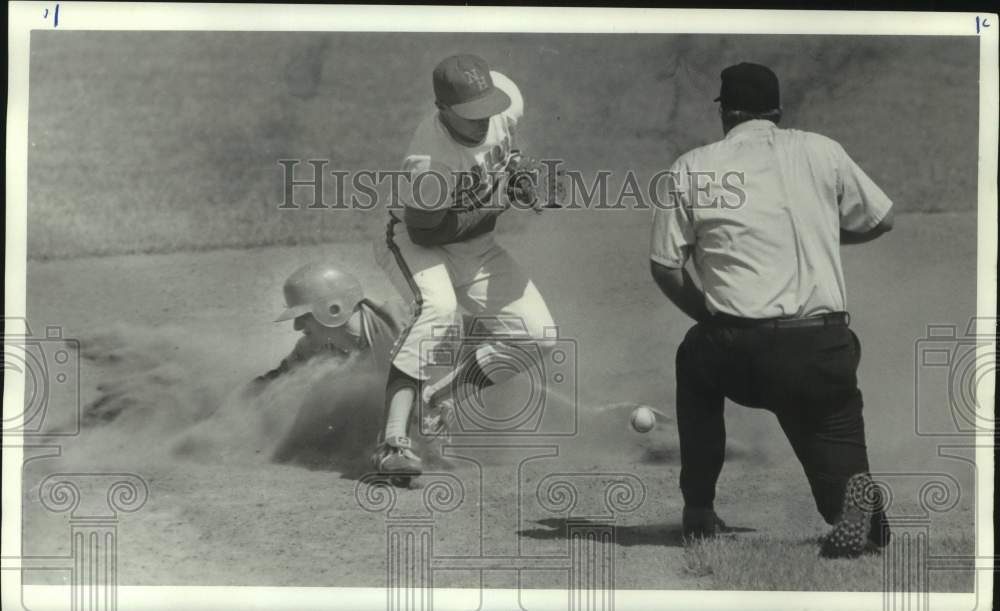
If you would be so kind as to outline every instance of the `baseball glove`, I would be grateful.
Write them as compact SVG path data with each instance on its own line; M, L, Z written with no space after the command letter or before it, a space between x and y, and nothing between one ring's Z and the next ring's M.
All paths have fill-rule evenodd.
M536 159L526 156L515 150L511 155L507 168L506 195L511 206L520 209L530 209L540 212L546 208L562 208L565 196L565 187L562 181L563 171L556 168L558 164L544 163Z

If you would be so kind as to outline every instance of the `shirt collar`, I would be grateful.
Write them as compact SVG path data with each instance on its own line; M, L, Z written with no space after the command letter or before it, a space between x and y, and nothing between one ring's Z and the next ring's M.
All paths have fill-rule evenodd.
M739 124L732 128L726 135L726 139L730 139L743 134L757 133L764 131L769 131L776 128L776 124L770 120L758 119L752 119Z

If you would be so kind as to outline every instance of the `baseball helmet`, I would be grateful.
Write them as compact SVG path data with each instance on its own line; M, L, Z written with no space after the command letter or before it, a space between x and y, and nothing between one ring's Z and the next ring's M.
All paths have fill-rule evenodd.
M363 291L360 283L354 276L327 263L311 263L298 268L285 282L283 290L287 308L274 322L294 319L310 312L322 325L329 327L338 327L346 323L363 297Z

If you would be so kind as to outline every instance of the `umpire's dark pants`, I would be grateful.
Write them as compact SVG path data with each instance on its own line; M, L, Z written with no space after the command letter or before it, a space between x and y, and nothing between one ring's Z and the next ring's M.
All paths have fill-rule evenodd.
M774 412L805 471L820 513L829 524L834 522L840 512L846 483L851 475L869 470L862 414L862 394L858 388L856 373L860 357L860 342L843 320L817 326L787 328L751 321L718 317L691 328L680 346L676 360L677 412L682 466L680 482L685 504L711 508L725 455L724 398L749 407L763 408Z

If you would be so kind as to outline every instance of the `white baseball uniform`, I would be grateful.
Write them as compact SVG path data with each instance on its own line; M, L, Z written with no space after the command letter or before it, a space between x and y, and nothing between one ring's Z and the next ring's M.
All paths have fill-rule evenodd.
M385 239L376 245L376 260L404 298L413 300L415 315L396 343L393 364L401 371L419 380L428 380L427 355L449 338L441 332L446 328L461 329L459 305L475 317L487 317L492 333L536 340L543 346L550 340L554 324L546 303L528 276L509 253L495 241L492 228L467 240L429 247L415 244L409 237L400 212L396 212L389 221ZM421 174L434 171L452 178L458 173L471 173L478 176L473 196L455 189L456 180L449 178L445 205L453 208L478 207L489 201L503 185L500 175L508 164L514 145L515 128L523 113L523 100L517 86L504 75L491 70L493 82L511 98L509 109L491 117L485 139L477 145L467 146L456 141L442 123L436 110L421 122L411 142L403 165L415 185ZM400 196L404 206L426 206L427 202L418 203L406 188Z

